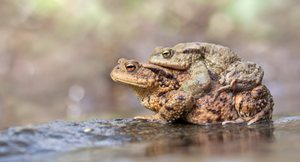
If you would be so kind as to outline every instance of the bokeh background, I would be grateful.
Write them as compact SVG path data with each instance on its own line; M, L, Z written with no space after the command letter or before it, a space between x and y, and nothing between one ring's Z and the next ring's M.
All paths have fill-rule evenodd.
M114 82L110 78L109 73L116 64L117 59L123 57L136 59L145 63L155 46L172 46L180 42L202 41L220 44L230 47L240 55L248 60L254 61L261 65L265 71L264 83L270 88L275 100L275 107L274 114L298 113L300 102L300 86L299 82L300 74L300 1L294 0L163 0L140 1L136 0L0 0L0 128L16 125L37 123L60 119L67 120L82 120L90 118L100 118L104 119L124 117L132 117L138 114L147 114L151 113L142 107L130 89Z

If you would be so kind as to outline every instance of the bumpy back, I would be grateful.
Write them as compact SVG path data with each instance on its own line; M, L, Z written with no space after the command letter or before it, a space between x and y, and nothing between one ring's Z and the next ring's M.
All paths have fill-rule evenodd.
M237 54L233 52L230 48L219 45L208 43L200 43L200 46L202 46L204 54L204 61L208 69L213 73L219 75L224 71L232 64L235 62L240 61L241 61L241 59Z

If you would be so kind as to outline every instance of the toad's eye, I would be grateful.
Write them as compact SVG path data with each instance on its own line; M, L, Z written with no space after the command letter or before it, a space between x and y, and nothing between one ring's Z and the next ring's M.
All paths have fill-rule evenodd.
M172 57L173 53L172 50L165 50L162 52L162 56L165 58L169 58Z
M125 67L128 72L132 72L136 70L137 69L137 65L133 63L127 63L125 66Z

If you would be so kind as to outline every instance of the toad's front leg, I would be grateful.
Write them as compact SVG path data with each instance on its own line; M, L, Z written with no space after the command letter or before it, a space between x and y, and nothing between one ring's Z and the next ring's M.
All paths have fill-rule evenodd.
M185 112L189 111L192 106L193 102L193 98L191 93L186 92L182 91L172 91L166 96L168 96L168 100L167 101L162 107L157 114L166 121L168 122L172 122L176 120L181 118L184 114Z
M215 95L214 93L213 101L217 100L216 99L220 94L221 93L225 91L233 90L236 86L237 82L237 79L235 79L229 84L231 85L227 85L223 86L216 90Z
M211 85L211 80L210 75L208 70L203 62L199 61L191 66L189 70L190 75L191 73L191 78L182 83L182 84L179 90L182 91L184 91L190 93L194 95L201 96Z

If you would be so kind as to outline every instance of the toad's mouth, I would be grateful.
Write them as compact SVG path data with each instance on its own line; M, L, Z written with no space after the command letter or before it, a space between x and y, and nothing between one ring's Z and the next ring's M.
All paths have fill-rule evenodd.
M124 77L126 76L120 77L119 75L115 75L112 73L111 72L111 77L113 81L122 83L124 84L133 86L143 88L147 88L149 87L148 82L144 79L137 78L131 77Z
M145 83L140 83L134 82L124 79L116 78L118 79L115 79L113 80L124 84L131 85L137 87L144 88L148 88L148 85Z
M184 70L188 69L190 65L184 61L180 63L174 63L170 62L167 60L153 60L155 59L151 60L150 59L149 63L153 64L166 68L168 68L176 70Z

